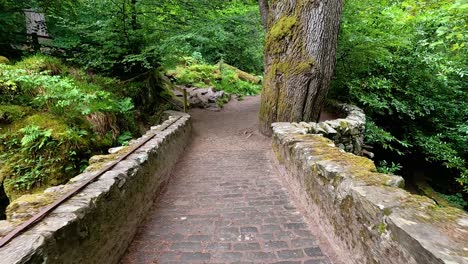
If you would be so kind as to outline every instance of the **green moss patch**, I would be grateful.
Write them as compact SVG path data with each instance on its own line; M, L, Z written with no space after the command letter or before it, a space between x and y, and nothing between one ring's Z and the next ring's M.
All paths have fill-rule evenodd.
M101 169L108 163L116 160L122 156L129 152L130 148L127 146L114 153L105 155L96 155L91 158L89 162L89 166L87 167L86 171L91 172L97 171Z
M273 24L267 34L265 44L265 50L267 54L277 54L281 53L285 51L287 47L283 40L288 39L286 38L291 38L294 33L294 28L297 24L297 18L292 16L283 16Z
M25 107L17 105L0 105L0 124L9 124L15 121L17 121L23 118L28 115L32 112L32 109L28 107Z
M350 153L343 152L334 146L332 141L321 136L308 134L304 135L295 134L288 137L285 143L289 145L291 150L294 145L298 142L303 142L310 143L311 147L306 149L311 156L313 156L319 159L314 166L319 166L318 161L328 161L340 166L345 170L346 176L341 173L337 173L336 177L350 177L367 185L380 186L387 186L388 182L392 180L392 176L384 174L378 173L375 164L370 160L366 158L354 155Z
M58 75L66 73L68 69L64 65L59 59L43 55L37 55L28 57L19 62L15 64L15 68L27 70L29 72L34 72L38 73L41 72L45 72L52 75Z
M52 203L56 200L56 196L52 194L45 194L42 193L38 194L31 194L23 195L14 200L7 208L6 213L7 219L17 221L24 221L31 217L34 214L40 211L44 207Z
M292 32L293 27L296 26L297 22L298 22L296 17L290 16L283 16L273 25L269 31L269 38L271 38L271 40L279 40L290 35Z

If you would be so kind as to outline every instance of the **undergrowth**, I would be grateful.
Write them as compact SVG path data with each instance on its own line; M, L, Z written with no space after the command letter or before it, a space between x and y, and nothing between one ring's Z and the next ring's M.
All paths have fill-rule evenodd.
M24 193L31 192L51 186L61 184L81 171L87 166L89 157L117 144L124 144L134 135L138 134L135 118L135 110L131 98L124 95L132 89L125 89L125 85L115 79L85 73L81 70L66 66L58 59L41 55L37 55L25 59L12 65L0 64L0 180L9 199L13 200ZM117 86L124 92L114 91Z
M221 62L215 65L206 64L202 61L191 58L185 58L184 63L167 72L167 75L173 78L177 84L182 85L202 88L213 87L217 90L221 90L231 94L242 96L258 95L261 91L261 85L257 76L251 75Z

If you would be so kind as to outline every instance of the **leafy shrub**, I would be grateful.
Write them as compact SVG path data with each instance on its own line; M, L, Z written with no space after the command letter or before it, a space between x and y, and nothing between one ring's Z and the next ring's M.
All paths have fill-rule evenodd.
M129 142L133 137L132 133L129 131L123 131L125 132L121 133L117 139L118 145L124 146L128 145Z
M235 71L228 69L223 70L221 79L215 87L228 93L242 96L245 95L250 96L259 94L261 91L261 86L258 84L254 84L250 82L239 79L238 75Z
M27 105L33 106L38 109L45 109L51 112L59 114L67 112L70 115L87 115L92 113L101 111L125 113L132 110L133 106L129 98L125 98L121 99L106 91L103 91L100 86L87 82L77 82L72 77L56 75L65 71L63 65L56 59L40 56L35 56L18 63L14 66L0 65L0 100L4 103Z
M468 111L466 107L468 92L466 88L467 64L466 25L466 13L468 6L460 1L430 1L414 3L406 1L346 1L345 6L337 54L337 68L331 91L331 97L356 104L364 109L370 120L367 126L366 142L384 150L384 156L403 161L398 156L422 157L428 162L446 167L445 191L455 193L464 190L468 194L467 139L467 132Z
M399 171L400 171L402 167L400 164L392 162L390 164L385 160L379 162L379 166L377 166L377 168L378 172L388 174L395 174Z
M447 195L439 193L439 195L449 202L451 205L452 206L462 209L467 207L468 206L468 202L464 199L461 193L458 193L454 195Z
M19 130L5 134L0 137L1 148L2 152L0 156L7 161L6 166L1 170L9 170L8 175L5 175L4 183L5 189L9 191L8 194L13 198L23 191L27 191L36 188L59 184L68 179L66 178L67 173L77 173L82 169L81 165L86 164L86 155L83 154L93 149L88 143L89 138L84 137L90 135L85 131L78 131L65 125L55 117L48 115L37 115L29 119L21 125ZM54 122L49 118L55 118Z

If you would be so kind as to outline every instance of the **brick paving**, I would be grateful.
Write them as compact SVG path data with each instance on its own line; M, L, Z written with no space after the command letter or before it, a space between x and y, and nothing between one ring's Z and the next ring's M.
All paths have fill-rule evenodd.
M166 191L149 212L121 263L269 263L300 264L328 264L333 263L323 253L317 239L312 233L300 212L294 205L286 190L282 185L270 160L270 139L264 137L257 132L257 120L258 98L248 98L244 101L231 103L222 112L213 112L198 110L192 112L194 129L192 142L177 165Z

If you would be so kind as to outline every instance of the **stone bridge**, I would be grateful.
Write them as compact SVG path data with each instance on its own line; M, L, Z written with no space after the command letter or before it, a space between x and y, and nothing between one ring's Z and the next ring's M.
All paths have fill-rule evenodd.
M325 264L338 263L468 263L468 217L464 212L453 208L440 208L430 199L410 194L400 188L402 181L401 177L377 173L374 165L370 160L343 151L360 152L360 129L354 130L359 119L341 119L326 123L275 123L273 141L257 133L258 97L228 104L220 113L193 109L190 116L172 111L163 131L160 126L154 127L141 140L149 137L153 138L80 192L56 208L50 214L0 249L0 263L293 263ZM69 191L125 152L125 148L112 150L112 155L94 157L88 170L65 185L47 189L43 194L36 194L33 203L30 196L20 200L8 210L8 220L0 224L0 228L10 229L39 210L45 204ZM47 200L40 206L36 205L38 199ZM319 133L329 136L330 140L313 133Z

